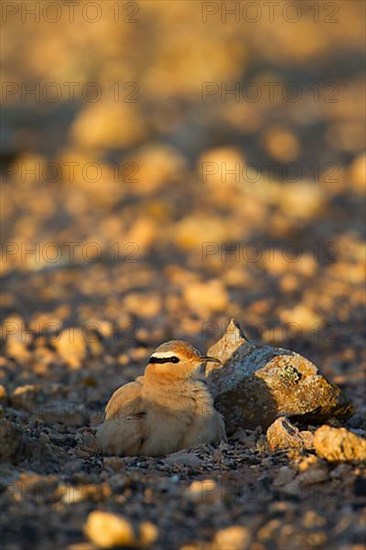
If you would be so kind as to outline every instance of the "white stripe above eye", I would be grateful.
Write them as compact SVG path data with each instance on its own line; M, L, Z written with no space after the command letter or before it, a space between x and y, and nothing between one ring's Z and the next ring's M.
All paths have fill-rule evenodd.
M155 352L150 356L152 357L162 359L166 359L167 361L174 357L176 357L176 355L171 352L167 353L168 352Z

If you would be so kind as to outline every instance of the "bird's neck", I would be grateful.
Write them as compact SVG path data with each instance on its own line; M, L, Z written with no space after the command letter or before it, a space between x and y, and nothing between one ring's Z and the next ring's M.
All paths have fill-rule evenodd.
M177 408L188 408L195 407L195 402L198 401L203 405L211 406L212 402L212 398L203 383L193 378L187 377L180 377L174 376L170 373L166 375L158 372L151 368L156 365L149 365L145 371L143 386L143 392L147 398L151 399L163 405L166 401L171 409L174 400L174 396L178 396L178 400L176 404Z
M181 382L192 380L191 376L191 372L189 368L172 369L170 364L157 364L150 364L146 367L144 377L148 379L148 380L160 382L163 384L171 384L175 382L180 384Z

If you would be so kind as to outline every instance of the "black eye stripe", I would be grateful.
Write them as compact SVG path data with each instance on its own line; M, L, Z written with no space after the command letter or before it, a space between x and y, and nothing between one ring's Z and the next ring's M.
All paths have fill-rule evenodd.
M167 357L165 358L161 357L157 357L151 356L153 357L150 357L149 363L161 363L159 364L166 363L177 363L180 361L178 357L176 356Z

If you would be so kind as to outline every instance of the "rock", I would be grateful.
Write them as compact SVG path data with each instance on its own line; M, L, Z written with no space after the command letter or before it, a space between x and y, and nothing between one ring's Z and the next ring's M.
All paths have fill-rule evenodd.
M220 500L220 491L218 486L215 480L211 479L207 479L199 482L198 480L192 482L183 495L189 500L196 503L207 503L212 504Z
M124 298L123 305L125 310L132 314L146 318L155 318L160 312L162 306L162 302L161 298L157 294L147 293L142 294L137 292L131 292Z
M83 333L81 329L72 327L64 329L54 343L55 346L58 353L69 366L73 368L79 368L82 361L86 355L86 344Z
M2 332L6 338L5 352L7 356L21 362L25 362L29 360L31 356L28 347L32 340L31 335L26 329L24 322L19 316L14 316L6 319L2 326Z
M145 521L140 524L139 529L139 546L147 547L153 544L157 540L158 536L158 529L155 525L150 522Z
M284 466L282 467L281 467L277 475L274 480L274 485L283 486L284 486L290 483L294 478L296 474L296 471L292 468L288 466Z
M325 425L317 429L314 435L314 445L316 452L320 457L332 462L346 462L359 463L366 462L366 440L364 436L352 432L344 428L335 428Z
M62 502L68 504L72 504L80 502L88 501L95 502L100 502L104 501L111 496L111 489L108 484L104 483L99 484L75 485L63 485L59 488L59 492L61 497Z
M1 417L0 422L0 462L7 462L12 460L16 455L18 451L21 444L21 433L15 424L7 419Z
M296 477L295 482L302 486L306 486L326 481L329 479L329 472L326 464L318 460L316 460L311 464L303 471Z
M20 386L15 389L11 397L11 403L13 407L30 411L34 411L37 406L42 400L41 390L41 386L37 384L27 384L29 385Z
M302 450L303 448L310 449L313 445L313 434L307 430L302 432L290 423L288 419L281 417L276 420L267 430L267 440L272 450L276 450L289 449L289 448Z
M84 532L95 545L101 548L126 547L139 547L151 545L158 538L158 531L156 527L149 522L142 522L139 527L139 533L136 537L133 527L129 521L122 516L107 512L96 510L90 513L84 527Z
M334 468L330 474L331 479L352 479L350 475L352 471L352 466L348 464L344 463L341 463Z
M180 180L181 175L187 172L187 167L185 158L173 147L160 144L151 144L142 147L139 151L134 151L133 161L139 166L138 176L139 184L134 186L134 193L142 194L154 191L166 183L172 183Z
M59 486L60 486L58 476L48 475L40 475L31 471L22 471L16 481L12 486L13 499L18 501L25 498L28 503L55 503L60 499Z
M87 149L97 149L120 148L128 147L139 142L144 138L146 131L145 122L138 107L131 103L98 102L88 104L78 115L71 128L71 135L73 143Z
M222 282L216 279L204 282L194 282L186 286L184 290L184 296L190 307L199 313L216 311L220 311L224 310L228 302L228 295L225 287Z
M165 458L164 462L170 465L187 466L187 467L198 468L203 465L203 461L198 457L195 454L187 452L183 450L184 451L179 451L171 454Z
M107 548L119 546L133 546L135 541L135 535L131 524L124 518L108 512L100 511L91 511L88 517L84 528L84 532L93 543L102 548Z
M300 150L300 145L295 134L289 130L283 128L271 127L266 132L264 136L264 144L267 152L274 158L282 163L291 162L297 158Z
M221 530L217 532L214 538L212 548L215 550L246 550L250 547L251 539L250 531L247 527L239 526L232 526Z
M204 152L199 159L197 165L197 169L201 181L211 189L213 185L222 188L228 186L230 190L234 186L245 183L243 175L243 168L245 165L245 159L241 151L233 147L221 147L210 149Z
M307 422L319 423L331 417L346 417L352 414L352 407L342 396L340 388L320 375L316 366L304 357L291 351L266 345L257 345L246 340L238 324L232 319L223 337L208 350L208 355L218 358L223 364L208 363L206 369L209 387L215 401L215 407L224 416L226 428L229 434L239 427L254 428L259 425L268 428L278 416L295 417Z

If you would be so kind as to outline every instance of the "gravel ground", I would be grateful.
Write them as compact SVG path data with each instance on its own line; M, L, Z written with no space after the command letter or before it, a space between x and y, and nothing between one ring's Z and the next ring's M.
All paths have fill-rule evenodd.
M350 0L331 3L338 7L338 23L325 23L325 3L319 2L320 22L315 22L310 2L303 2L304 17L290 24L282 15L275 26L264 18L255 24L212 16L204 24L201 2L139 2L138 24L114 24L108 11L92 29L85 19L75 24L22 22L19 16L10 16L4 31L4 80L14 86L38 83L97 82L105 92L115 81L131 84L123 93L135 93L138 83L138 102L114 101L104 94L100 101L38 101L21 98L20 89L5 99L3 123L2 256L1 458L1 525L4 550L32 549L83 550L94 548L84 531L90 513L96 510L114 512L131 523L136 540L130 544L164 550L362 550L365 537L365 468L351 462L329 462L316 456L313 449L272 451L262 428L239 430L217 449L205 447L160 458L104 457L95 449L94 434L108 399L117 387L143 373L149 354L160 342L184 338L204 352L222 336L231 317L237 319L250 339L299 352L318 366L322 374L340 386L353 405L356 414L344 423L329 418L329 424L365 431L364 372L364 195L365 175L362 68L364 3ZM259 101L222 99L221 84L233 85L257 82L264 94L265 82L279 83L276 90L291 82L302 89L300 101L264 97ZM213 93L202 99L202 84L214 82ZM300 429L314 431L315 426L295 423Z

